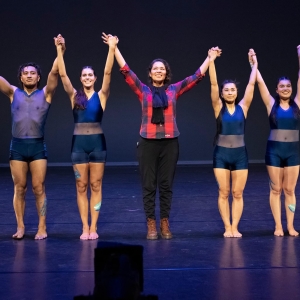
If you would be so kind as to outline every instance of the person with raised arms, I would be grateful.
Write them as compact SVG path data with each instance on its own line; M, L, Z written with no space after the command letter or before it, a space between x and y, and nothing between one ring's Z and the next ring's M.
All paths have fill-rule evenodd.
M59 73L65 90L70 98L74 119L74 129L72 143L71 157L75 176L77 193L77 202L82 223L82 233L79 238L82 240L93 240L98 238L97 225L102 199L102 182L107 152L105 138L101 124L103 115L110 92L110 87L111 75L114 59L114 53L119 39L111 36L106 40L109 48L104 70L104 74L100 91L96 92L94 87L97 77L93 67L91 66L84 66L81 71L80 76L82 87L77 90L74 88L67 74L63 56L63 39L60 34L55 40L55 44L57 48L57 54ZM90 204L87 195L88 184L90 185L91 193ZM91 225L88 224L89 210L91 217Z

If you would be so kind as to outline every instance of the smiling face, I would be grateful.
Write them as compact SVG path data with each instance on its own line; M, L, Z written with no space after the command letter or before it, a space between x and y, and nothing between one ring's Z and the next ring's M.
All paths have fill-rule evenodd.
M292 92L292 86L290 80L286 79L283 79L279 81L277 85L276 92L281 100L289 100L291 96Z
M80 80L83 85L84 88L89 88L93 87L95 82L96 82L97 77L95 75L93 69L89 68L84 68L81 73L81 75Z
M232 103L236 100L238 93L237 87L236 87L235 83L227 83L225 84L224 85L221 94L221 95L226 102Z
M149 77L150 77L154 86L161 86L163 85L166 78L167 70L166 71L166 66L161 61L158 61L154 62L151 69L149 73Z
M27 66L23 68L23 69L20 76L20 79L24 87L30 89L37 88L39 80L40 80L40 76L39 76L36 68L32 66Z

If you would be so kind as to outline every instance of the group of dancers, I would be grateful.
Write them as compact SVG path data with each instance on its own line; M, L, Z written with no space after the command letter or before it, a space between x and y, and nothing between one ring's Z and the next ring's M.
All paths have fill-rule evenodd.
M152 61L148 69L149 84L143 84L129 67L118 48L118 37L103 33L102 40L109 48L100 92L95 92L94 87L97 76L92 66L83 66L80 78L82 87L76 91L68 77L64 61L65 41L61 34L53 39L58 53L47 79L47 84L43 89L39 89L41 77L40 67L34 63L27 63L19 66L18 75L22 88L17 88L0 76L0 91L9 97L11 104L12 126L12 138L10 148L10 167L14 185L14 194L13 203L17 224L17 232L11 236L15 239L22 239L25 234L24 216L27 173L31 171L33 192L35 196L39 222L35 239L39 240L47 238L46 224L47 200L44 185L47 165L47 153L44 137L44 127L59 75L70 100L74 118L74 127L71 156L76 182L77 202L82 223L81 241L98 239L97 222L102 201L102 182L106 157L106 143L101 124L102 118L110 92L110 85L112 69L115 57L120 67L120 71L126 82L137 96L142 106L142 118L137 153L142 184L142 195L147 224L147 239L154 240L158 238L155 211L155 201L157 186L159 191L160 209L160 236L165 239L172 239L169 221L173 193L172 188L179 151L178 137L179 133L176 122L176 104L178 97L197 85L203 78L208 68L211 85L211 99L217 125L217 130L214 142L213 167L219 190L218 205L225 229L224 237L241 237L238 227L243 209L243 194L248 174L248 158L244 140L245 122L253 97L256 81L262 98L267 110L271 131L268 139L265 160L270 179L270 204L275 223L274 236L284 236L281 218L281 192L284 191L288 233L292 236L299 236L293 225L296 205L295 190L299 172L300 70L298 76L297 91L296 97L292 98L292 88L290 79L286 77L279 78L276 87L276 98L272 97L258 69L258 63L255 51L251 48L248 54L251 70L249 81L242 99L238 100L239 91L235 80L225 80L219 88L216 74L215 61L223 52L217 47L210 48L204 61L194 74L175 84L171 84L171 69L166 60L158 58ZM233 199L230 211L229 197L231 189ZM87 195L88 185L91 190L90 202ZM300 45L297 49L300 69Z

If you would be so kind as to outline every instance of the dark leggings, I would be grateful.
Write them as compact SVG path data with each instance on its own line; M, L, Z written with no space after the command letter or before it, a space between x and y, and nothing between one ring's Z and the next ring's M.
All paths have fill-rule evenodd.
M137 150L139 165L142 181L142 186L143 200L145 213L147 218L155 219L155 201L157 185L159 189L160 209L160 218L169 218L171 208L172 196L173 195L172 188L175 171L179 153L179 146L177 138L167 139L150 139L140 138Z

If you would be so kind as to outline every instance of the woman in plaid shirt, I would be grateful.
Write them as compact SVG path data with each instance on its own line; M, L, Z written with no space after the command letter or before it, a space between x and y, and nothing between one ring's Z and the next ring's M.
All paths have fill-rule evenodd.
M201 66L194 74L175 84L170 84L171 76L171 71L168 63L162 59L157 59L153 60L149 67L149 85L142 83L126 63L117 47L115 51L115 56L125 80L137 96L142 106L142 119L140 131L140 139L138 145L138 158L140 171L142 178L142 187L144 207L148 226L147 239L158 239L156 227L155 208L155 200L157 185L159 189L160 207L160 229L162 238L167 239L172 239L172 234L169 228L169 218L173 193L172 188L173 180L179 153L178 137L179 133L176 122L176 103L179 96L188 91L201 81L209 65L209 57L206 58ZM218 51L208 51L213 55L218 55ZM108 39L108 34L103 40Z

